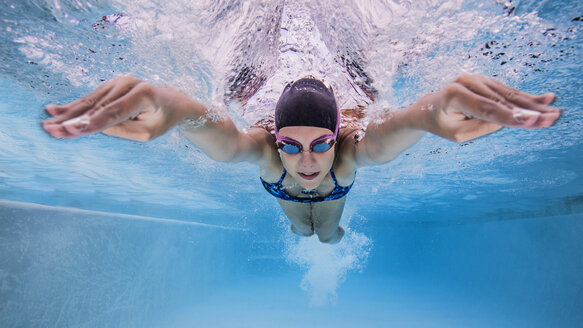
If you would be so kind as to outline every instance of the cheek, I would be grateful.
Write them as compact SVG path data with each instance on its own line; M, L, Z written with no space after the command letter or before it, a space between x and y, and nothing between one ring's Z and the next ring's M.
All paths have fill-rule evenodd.
M318 157L318 160L317 158L319 165L323 168L332 167L334 160L334 152L328 152L330 153L325 153Z
M280 153L280 156L281 162L284 168L288 171L293 171L295 166L297 165L297 160L294 158L288 158L291 156L287 156L283 155Z

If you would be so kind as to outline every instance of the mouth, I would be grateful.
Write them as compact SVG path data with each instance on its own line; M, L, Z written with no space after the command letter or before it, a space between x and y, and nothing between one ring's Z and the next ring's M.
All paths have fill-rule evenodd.
M304 179L307 180L312 180L316 178L319 174L319 172L311 173L304 173L298 172L298 175Z

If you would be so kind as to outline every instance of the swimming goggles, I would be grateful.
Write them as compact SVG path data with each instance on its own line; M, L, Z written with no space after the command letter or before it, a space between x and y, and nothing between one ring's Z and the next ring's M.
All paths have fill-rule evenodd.
M323 153L331 149L334 145L336 141L335 139L335 135L330 134L322 136L316 139L310 143L309 152ZM279 137L279 140L277 142L277 148L288 154L295 154L303 152L303 147L301 143L292 139L285 137Z

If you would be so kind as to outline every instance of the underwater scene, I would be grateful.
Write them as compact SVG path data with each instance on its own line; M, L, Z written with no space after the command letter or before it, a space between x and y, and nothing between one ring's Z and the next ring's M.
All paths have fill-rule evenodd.
M583 320L583 119L583 41L583 1L376 0L198 1L180 0L0 0L0 326L5 327L423 327L580 327ZM300 237L290 231L290 223L276 199L264 191L256 165L214 161L194 145L176 128L147 143L95 134L76 139L54 139L42 129L41 121L49 118L44 106L72 102L119 75L131 74L156 86L171 86L222 115L228 115L242 131L264 120L272 121L277 100L288 82L310 74L332 86L339 108L357 112L363 126L385 112L405 108L425 94L439 90L463 73L483 74L531 94L554 93L561 115L551 128L533 130L504 128L484 137L458 143L428 133L390 163L359 169L339 223L346 232L339 244L322 244L316 236Z

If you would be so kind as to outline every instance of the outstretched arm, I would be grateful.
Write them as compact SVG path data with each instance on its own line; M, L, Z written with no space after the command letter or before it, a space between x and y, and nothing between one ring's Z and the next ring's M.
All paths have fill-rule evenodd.
M462 142L494 132L503 126L530 129L550 127L560 115L559 109L548 106L554 99L553 93L537 96L521 92L491 78L479 75L464 74L440 91L425 96L408 108L387 114L379 120L371 122L362 141L357 144L353 150L348 152L356 167L386 163L396 157L403 151L418 141L426 131L454 141Z
M99 132L118 137L141 141L149 141L161 135L180 122L182 131L191 142L215 160L224 161L246 161L258 163L267 145L266 132L256 131L246 133L238 130L230 118L216 116L205 107L172 88L166 87L154 87L132 76L122 76L105 83L93 92L69 104L61 106L49 105L45 110L54 117L43 122L44 129L53 136L59 138L73 138Z

